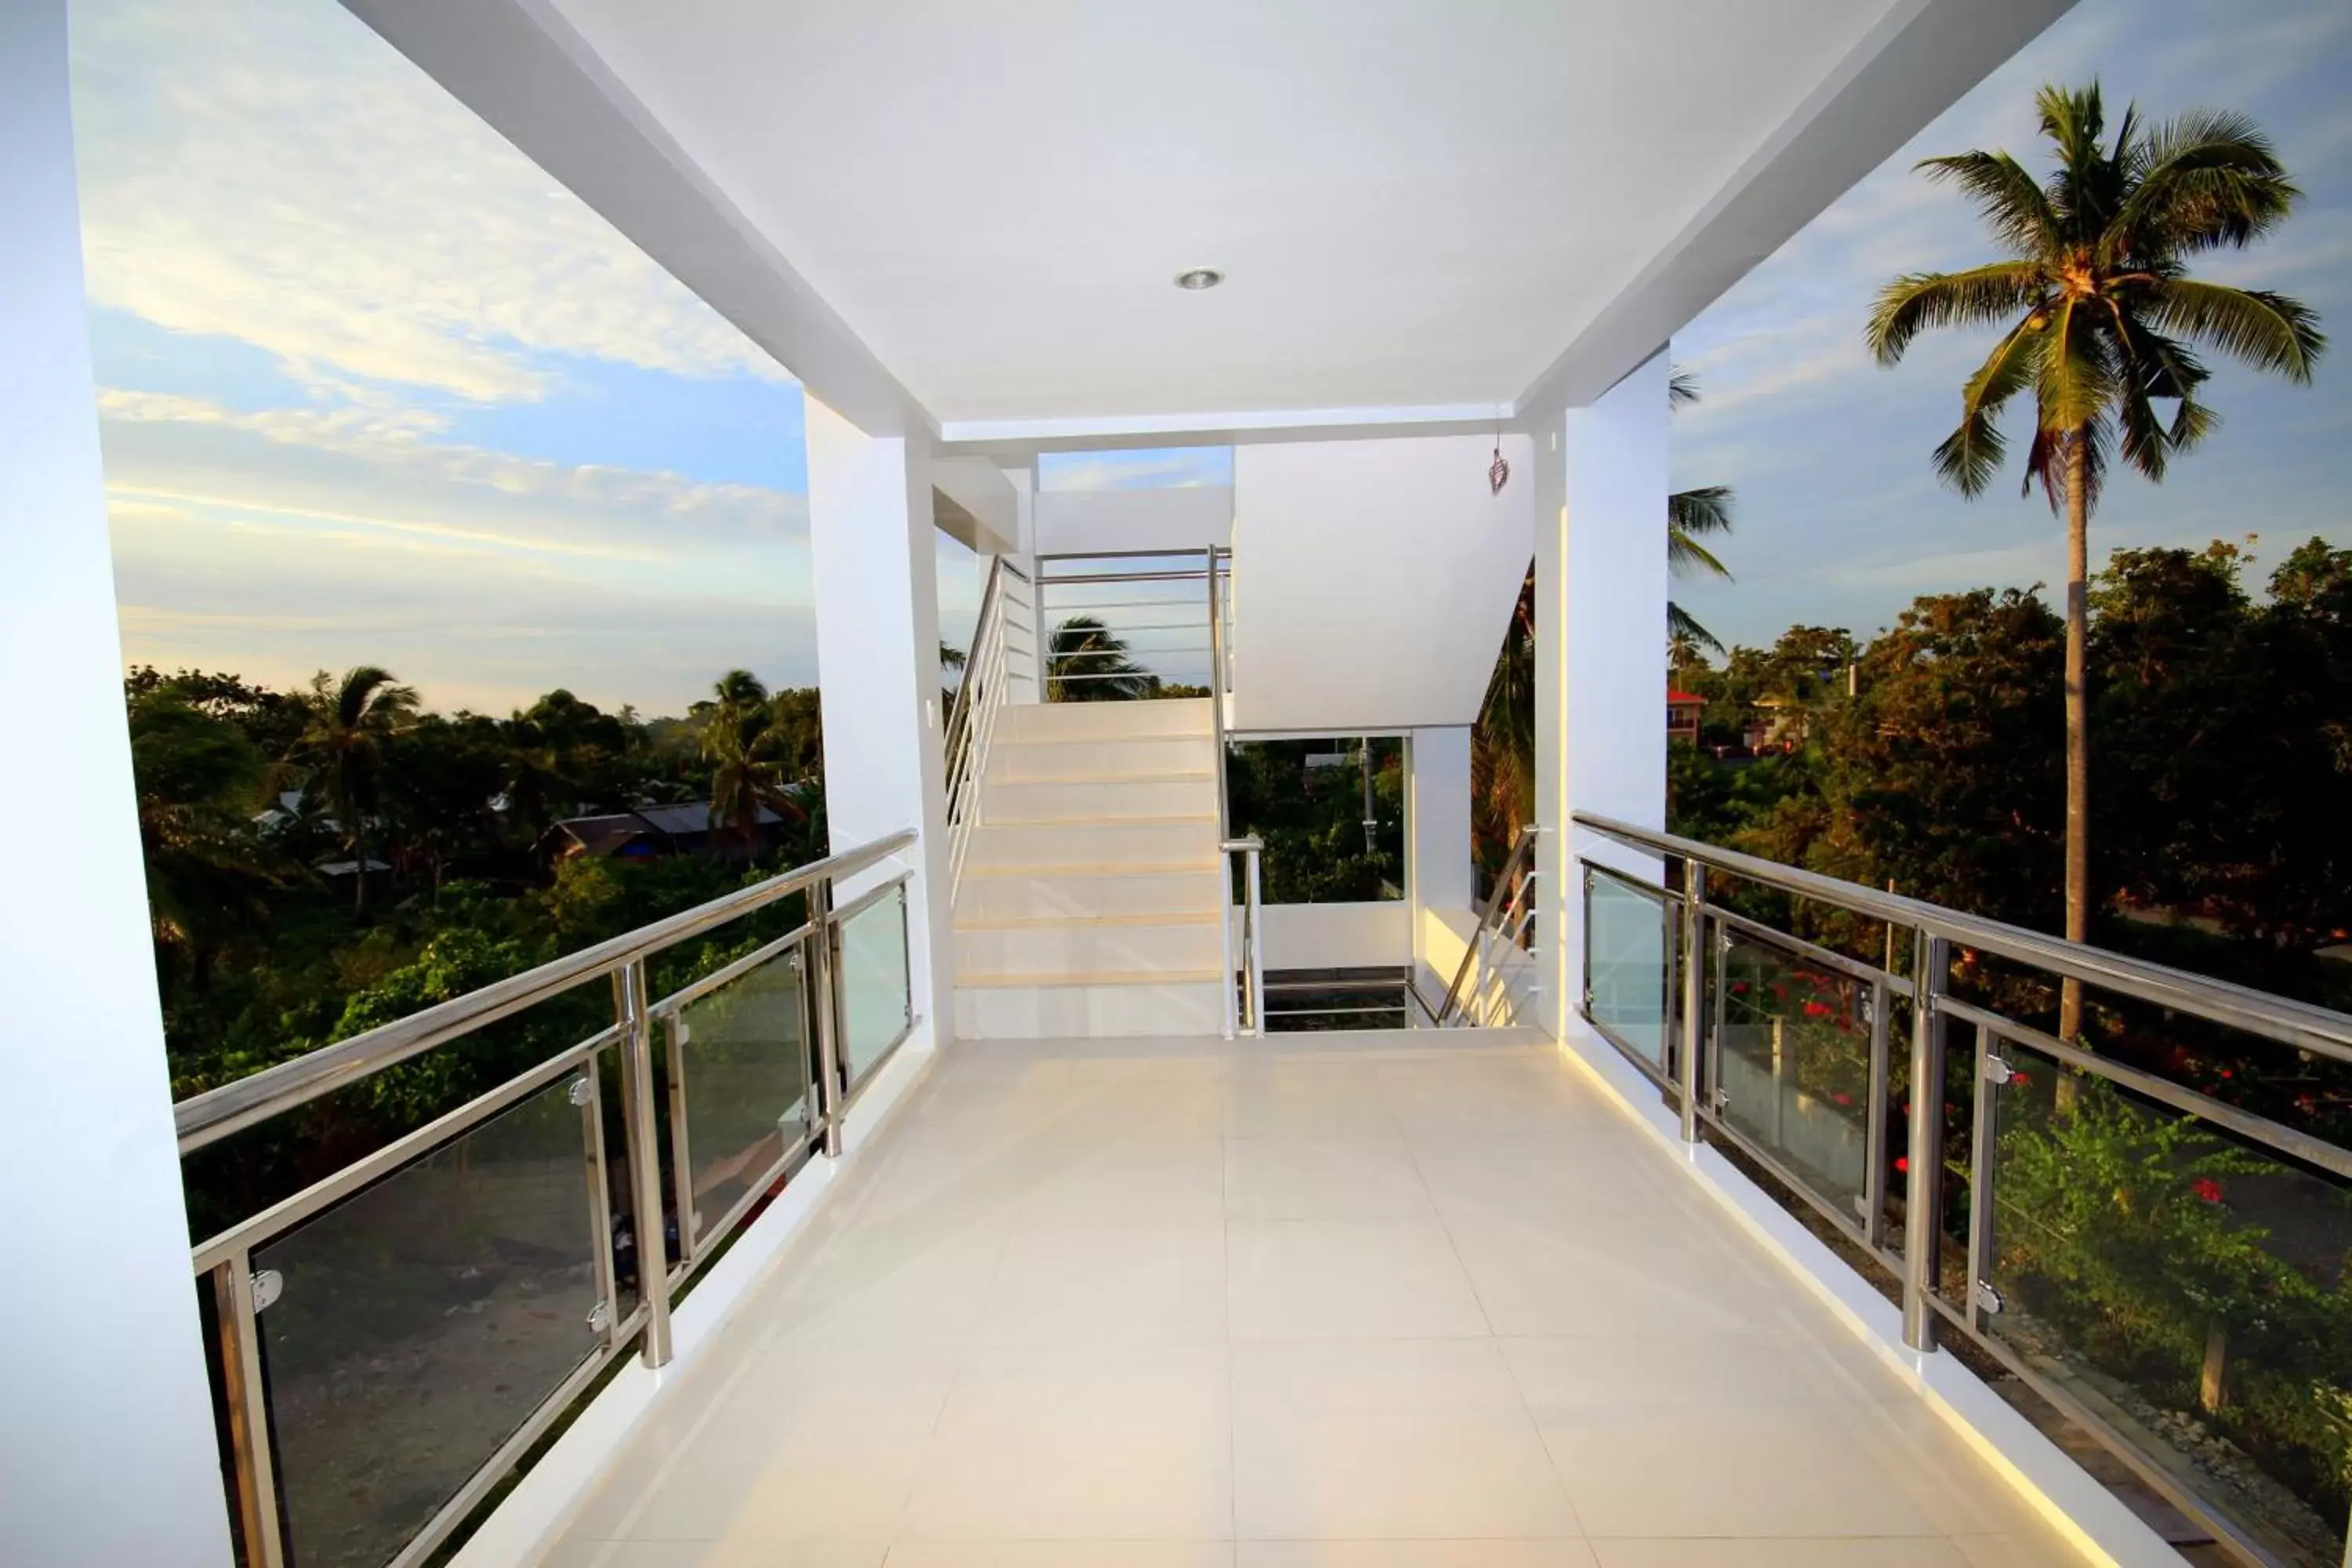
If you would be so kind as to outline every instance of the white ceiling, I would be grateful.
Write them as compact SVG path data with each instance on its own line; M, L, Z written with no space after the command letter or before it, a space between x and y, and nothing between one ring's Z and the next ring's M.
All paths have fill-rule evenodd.
M964 0L784 4L746 0L551 0L621 84L929 414L948 427L1307 410L1468 416L1517 402L1832 87L1872 29L1923 0L1221 0L971 4ZM1227 269L1223 289L1185 294L1170 279L1192 264Z

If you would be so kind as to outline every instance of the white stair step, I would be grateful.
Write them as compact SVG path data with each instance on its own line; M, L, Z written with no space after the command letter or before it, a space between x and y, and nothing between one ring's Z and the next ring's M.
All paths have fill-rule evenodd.
M1215 762L1213 739L1206 735L1112 740L1013 741L1000 733L992 742L989 760L989 784L1017 781L1047 780L1089 781L1200 775L1213 779Z
M965 973L1087 974L1108 973L1213 973L1223 960L1222 937L1213 913L1170 921L1165 916L1100 921L1067 920L957 927L954 939L960 977Z
M965 872L980 869L1081 868L1106 870L1166 870L1213 867L1218 858L1218 825L1213 816L1171 821L1096 821L1033 825L995 825L988 821L985 805L982 823L972 831Z
M1215 1036L1222 1032L1224 1010L1223 989L1213 973L1198 979L1137 982L1124 978L1039 984L1002 977L986 984L958 984L954 999L957 1036L965 1038L1099 1037L1167 1035Z
M1152 873L1037 875L1016 871L992 874L968 866L958 898L957 919L979 923L1045 918L1125 917L1175 913L1213 913L1219 906L1221 884L1216 868Z
M1173 699L1123 701L1080 701L1008 705L998 715L996 735L999 740L1121 740L1160 737L1207 737L1213 733L1213 715L1208 699Z
M1213 776L1202 774L1186 777L1110 780L995 781L989 785L983 807L983 821L992 824L1034 823L1129 817L1204 817L1215 815L1216 802Z

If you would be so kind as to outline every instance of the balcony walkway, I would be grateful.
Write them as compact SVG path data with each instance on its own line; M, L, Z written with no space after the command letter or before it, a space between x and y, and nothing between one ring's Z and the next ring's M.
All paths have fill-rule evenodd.
M1281 1036L1271 1041L985 1042L954 1047L682 1384L548 1560L549 1568L909 1568L1141 1565L1145 1568L1912 1568L2075 1563L2081 1560L1792 1279L1727 1219L1570 1064L1521 1033Z

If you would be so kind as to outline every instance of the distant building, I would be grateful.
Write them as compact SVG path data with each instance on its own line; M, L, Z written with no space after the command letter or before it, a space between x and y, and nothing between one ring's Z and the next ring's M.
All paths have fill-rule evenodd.
M1696 744L1700 732L1700 717L1706 700L1702 697L1671 689L1667 694L1667 735L1670 742L1679 740Z
M555 859L580 858L640 860L713 851L718 835L711 823L709 801L645 805L628 811L564 819L552 826L543 843ZM757 818L762 850L769 846L784 817L762 805Z
M1742 734L1748 751L1759 755L1768 752L1794 753L1810 736L1811 713L1803 704L1791 698L1780 695L1769 695L1757 700Z

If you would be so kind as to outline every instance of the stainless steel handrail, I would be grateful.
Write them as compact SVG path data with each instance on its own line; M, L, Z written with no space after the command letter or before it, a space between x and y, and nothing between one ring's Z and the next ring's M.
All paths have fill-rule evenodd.
M1507 896L1515 904L1518 895L1514 877L1532 853L1539 828L1533 824L1524 826L1479 915L1444 997L1432 1023L1444 1027L1459 1005L1462 990L1478 958L1481 935L1494 925Z
M2051 971L2094 986L2199 1016L2336 1059L2352 1062L2352 1016L2039 932L1610 818L1580 813L1571 817L1576 826L1633 848L1704 865L1767 886Z
M961 740L967 721L971 694L976 682L974 667L982 658L982 635L989 626L992 611L996 609L1002 576L1006 567L1005 558L992 557L974 625L973 647L967 650L963 678L959 680L956 697L942 737L947 762L947 794L952 808Z
M1958 1332L2069 1416L2242 1563L2277 1568L2281 1561L2225 1504L2202 1494L2187 1476L2144 1448L2146 1431L2123 1427L2048 1362L2009 1342L1988 1321L2005 1310L1994 1267L1999 1092L2028 1076L2014 1070L2003 1047L2028 1051L2228 1135L2242 1149L2261 1149L2313 1174L2352 1182L2352 1150L1948 994L1956 948L1975 948L2183 1014L2340 1060L2352 1016L1612 819L1576 815L1570 820L1602 838L1682 864L1680 889L1654 888L1584 855L1586 899L1604 877L1655 900L1667 920L1659 965L1668 1005L1660 1027L1681 1053L1671 1077L1594 1011L1591 989L1579 1011L1594 1030L1680 1105L1682 1140L1696 1145L1705 1135L1734 1149L1900 1279L1904 1343L1923 1354L1937 1348L1942 1329ZM1811 963L1822 961L1846 983L1871 987L1864 1161L1865 1187L1854 1212L1843 1180L1808 1176L1780 1151L1779 1135L1741 1121L1723 1079L1728 933ZM1948 1258L1944 1199L1952 1107L1938 1094L1911 1097L1902 1163L1903 1244L1899 1252L1886 1245L1889 1139L1892 1135L1890 1002L1910 998L1909 1084L1947 1083L1948 1026L1965 1026L1973 1033L1969 1153L1948 1173L1966 1181L1965 1259ZM1885 967L1845 957L1724 908L1710 898L1709 868L1912 931L1911 976ZM1706 1009L1708 952L1714 953L1713 1014Z
M1260 869L1264 842L1254 836L1221 840L1219 868L1222 882L1230 877L1230 856L1238 853L1244 857L1244 931L1245 934L1241 959L1243 989L1247 1004L1248 1026L1239 1032L1251 1036L1264 1036L1265 1016L1262 920L1263 910ZM1225 987L1227 1017L1232 1018L1234 959L1228 944L1221 984ZM1221 903L1229 897L1229 883L1220 889ZM1230 911L1221 915L1230 931Z
M180 1151L184 1155L262 1121L320 1097L605 973L613 973L702 932L817 885L868 867L915 844L918 836L910 828L802 867L639 929L185 1100L173 1107Z

